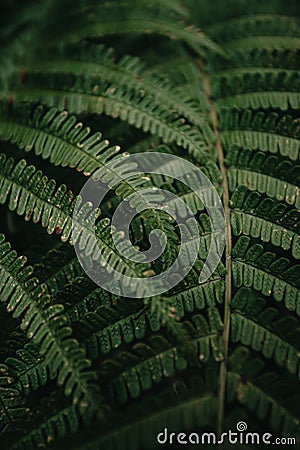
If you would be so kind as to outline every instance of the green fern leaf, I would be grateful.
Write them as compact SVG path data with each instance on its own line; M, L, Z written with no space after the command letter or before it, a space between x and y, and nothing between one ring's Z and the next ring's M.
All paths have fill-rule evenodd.
M82 412L90 415L99 409L99 396L97 387L92 384L95 379L95 373L87 370L91 364L84 357L84 353L75 339L71 337L71 329L68 325L68 320L63 314L63 305L51 305L51 298L45 293L45 286L39 284L36 278L31 277L32 267L24 267L27 258L17 257L16 252L10 250L10 245L4 241L4 235L1 236L0 257L1 296L1 302L6 303L8 311L12 312L15 318L22 317L21 327L40 349L41 354L45 356L45 364L50 370L50 377L56 376L58 385L65 385L65 395L72 395L74 403L79 403L79 407ZM7 281L3 285L3 280Z
M28 418L29 409L24 406L24 399L21 392L19 391L18 386L13 377L12 378L12 373L7 366L1 364L0 367L0 434L3 435L7 431L11 431L18 428L22 422L26 422L26 418Z

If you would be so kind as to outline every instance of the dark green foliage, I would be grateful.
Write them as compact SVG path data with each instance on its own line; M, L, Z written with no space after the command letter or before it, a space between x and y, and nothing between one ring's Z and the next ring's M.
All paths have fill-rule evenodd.
M170 432L225 432L244 420L249 431L299 439L300 316L300 114L300 8L296 1L190 0L46 0L36 1L4 0L0 6L0 279L0 447L6 450L35 450L43 447L55 450L151 450L161 447L155 438L166 426ZM197 220L201 243L194 266L182 281L164 293L144 299L146 290L142 286L138 298L128 298L107 292L85 275L73 247L77 244L96 262L101 252L112 268L132 278L150 277L166 270L176 258L180 247L180 230L189 236L189 226L181 227L165 212L153 207L157 188L165 189L177 197L169 203L182 218L187 213L176 199L184 200ZM157 152L154 169L162 169L162 153L179 156L199 167L215 187L223 202L227 224L226 251L213 274L201 284L198 280L212 241L212 228L205 205L184 183L162 174L142 172L119 158L128 154ZM120 254L112 239L111 224L117 206L133 193L142 211L130 222L130 243L117 237L129 256L133 246L147 252L151 230L161 229L169 241L162 256L151 262L135 262ZM79 196L83 184L99 170L110 189L99 208ZM80 212L76 220L80 233L72 235L72 220L76 204ZM150 188L152 193L143 197L142 190ZM240 443L239 448L258 448ZM232 448L227 441L220 448Z
M285 435L297 434L299 427L299 422L296 416L298 397L295 393L296 385L293 379L283 379L273 372L267 371L263 361L249 352L246 348L240 347L233 354L229 360L229 368L227 390L229 399L227 400L232 401L235 396L239 402L245 405L258 416L259 420L264 420L269 416L270 429L276 432L279 423Z

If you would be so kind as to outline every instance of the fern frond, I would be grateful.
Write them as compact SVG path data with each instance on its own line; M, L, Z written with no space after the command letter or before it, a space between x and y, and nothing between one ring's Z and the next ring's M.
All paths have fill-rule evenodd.
M168 109L163 105L153 101L150 97L126 90L124 87L108 83L99 85L96 80L79 77L71 77L51 75L47 73L44 77L41 73L38 77L28 76L25 80L25 85L15 93L14 97L17 102L24 101L33 101L40 102L50 107L55 105L62 110L67 107L69 112L76 113L105 114L114 118L118 118L143 131L160 136L165 143L173 142L187 150L197 161L202 162L206 160L208 146L203 135L197 127L193 127L183 118L173 111Z
M180 348L181 343L177 346L173 346L169 341L162 336L155 335L150 338L148 342L138 343L133 346L131 352L121 352L112 359L104 360L101 373L104 377L110 380L110 385L118 400L122 404L128 401L129 398L136 398L141 395L141 392L150 389L153 384L159 383L165 378L171 378L177 373L186 369L188 362L186 357ZM202 315L195 315L190 322L185 322L183 325L186 332L187 346L192 347L192 351L195 356L195 361L205 362L209 360L211 355L214 360L219 361L224 359L222 339L221 335L222 325L218 311L214 307L208 310L208 322Z
M34 223L40 222L43 228L47 228L47 233L51 234L55 233L61 235L61 239L64 243L68 241L74 244L71 236L73 213L76 200L73 196L72 192L68 191L65 185L61 185L56 190L56 184L54 180L48 180L41 172L36 170L33 166L26 166L26 162L22 160L15 164L13 158L7 159L3 153L0 157L0 185L1 191L0 200L0 204L7 202L9 209L15 211L20 215L24 215L26 220L32 219ZM108 255L111 266L115 268L123 266L121 271L125 271L133 276L141 276L141 271L146 269L133 264L123 256L122 258L111 253L113 249L112 239L107 227L109 219L104 219L96 224L96 232L93 223L98 213L90 204L84 204L81 208L82 214L80 227L85 231L77 238L85 240L89 236L97 235L98 243L92 251L98 255L99 250L98 245L100 246L103 256ZM122 166L122 170L127 168Z
M291 183L284 181L272 176L248 170L232 168L228 170L229 185L232 193L238 186L244 185L250 190L265 193L270 197L280 201L284 201L290 205L294 205L298 209L300 205L300 200L299 187Z
M248 148L240 149L235 145L227 150L226 163L229 166L244 169L249 169L249 171L265 173L277 179L286 181L293 179L295 185L300 184L300 178L299 176L300 166L292 162L285 158L270 154L257 151L255 152Z
M141 340L149 333L158 332L163 326L163 319L166 314L161 314L154 309L155 302L151 300L151 308L133 300L118 298L103 297L104 292L87 280L79 279L73 284L66 288L66 293L60 293L60 298L66 300L67 307L66 311L71 320L75 335L82 340L88 355L93 360L98 359L101 354L108 354L122 345ZM168 303L175 316L181 318L192 312L204 309L206 305L214 306L217 300L220 304L223 299L224 283L220 276L202 284L194 285L189 288L184 285L168 298L160 297L156 300L160 306ZM68 307L70 301L73 305Z
M4 241L4 235L0 236L0 270L1 292L0 296L1 302L7 304L7 310L12 313L15 318L21 317L21 328L26 331L28 338L32 339L33 343L39 346L41 354L45 356L45 363L50 371L50 377L56 376L58 385L64 385L66 395L72 395L74 403L78 403L80 411L88 416L94 414L101 406L98 390L94 384L96 377L95 373L88 369L90 365L89 361L84 358L84 353L75 339L71 337L72 331L64 314L62 305L51 305L51 299L47 294L43 285L39 285L37 279L31 276L32 270L31 266L24 267L27 258L17 256L15 252L10 249L10 245Z
M292 249L292 256L298 259L300 258L299 249L299 234L286 229L286 227L275 224L270 221L248 213L233 211L231 215L231 224L233 229L233 233L238 236L242 234L258 238L265 242L270 242L274 245L282 248L286 250ZM275 205L273 209L277 209ZM269 206L266 201L266 206Z
M100 288L87 278L81 278L77 279L56 295L55 302L59 303L63 301L66 306L66 311L74 329L74 333L83 344L86 349L87 353L92 360L97 360L102 355L108 354L123 344L127 344L135 340L142 340L149 332L156 332L160 330L162 326L161 320L153 313L149 307L133 299L128 299L112 295Z
M216 400L215 396L216 384L216 374L214 370L207 370L202 376L199 374L185 382L178 381L174 384L173 389L162 389L157 395L144 398L137 404L131 406L130 410L124 409L124 415L123 420L116 414L112 421L105 423L106 434L100 436L95 429L74 437L71 442L75 450L93 450L103 448L115 448L119 450L139 450L143 448L151 450L157 446L155 436L165 428L179 430L183 429L192 430L196 427L210 426L214 423L216 411ZM66 444L62 441L61 445L56 444L55 450L62 448Z
M50 162L56 165L74 167L77 171L82 171L85 175L89 175L101 167L119 152L120 148L116 146L110 147L108 141L102 138L102 133L98 133L92 134L90 128L86 127L73 116L69 115L67 111L60 111L54 108L48 110L41 105L33 108L28 104L21 104L12 108L8 111L3 108L2 110L0 126L1 138L15 143L27 152L33 150L37 156L41 156L44 159L50 159Z
M230 148L236 145L243 148L250 148L274 154L279 154L294 161L298 161L300 148L299 119L294 119L288 115L280 115L274 112L270 113L266 113L261 111L257 112L249 110L227 109L222 109L219 111L220 115L220 120L219 124L222 131L221 136L222 142L225 148Z
M192 270L185 280L178 284L172 293L168 294L167 297L171 297L174 302L174 306L180 317L183 317L181 312L185 311L188 313L210 306L214 306L218 303L223 303L224 287L224 277L226 273L226 270L222 263L220 263L213 275L206 282L199 284L198 278Z
M245 52L239 49L239 47L232 49L231 53L231 57L229 60L225 61L215 57L210 57L209 66L213 71L216 71L233 68L260 67L265 68L269 67L270 68L274 67L283 69L298 70L300 69L299 58L300 48L291 49L282 47L274 50L271 46L263 47L261 48L257 48L253 47L249 52Z
M194 311L203 310L206 306L215 306L216 302L222 303L224 290L224 268L219 267L219 272L207 282L199 285L197 274L189 287L189 280L185 280L176 290L167 297L158 297L157 302L151 299L151 308L148 306L134 300L118 298L107 293L86 278L78 278L56 296L55 302L59 303L63 302L66 306L66 313L71 320L75 335L81 340L83 339L89 357L93 360L99 359L99 355L108 353L125 343L143 339L148 332L158 332L163 326L162 319L166 316L155 309L156 303L161 307L167 303L176 317L182 318Z
M76 278L82 275L83 271L77 258L72 248L64 244L60 244L49 251L41 258L40 262L33 265L34 274L41 282L46 284L51 295L57 294L65 285L72 282Z
M236 95L243 94L254 91L283 91L287 90L293 92L299 92L299 87L298 80L299 72L297 71L278 68L264 68L248 67L246 68L241 67L215 72L212 77L213 95L219 99ZM270 105L275 107L277 105Z
M64 311L71 324L75 338L77 338L86 350L88 359L96 360L100 353L105 353L105 346L98 348L95 356L94 330L97 329L97 306L99 311L109 310L107 305L114 300L111 300L109 294L96 286L88 278L77 278L71 285L66 285L64 289L58 292L52 300L52 304L64 305ZM45 357L39 353L39 348L34 343L24 341L16 342L14 346L10 351L11 356L6 359L6 363L13 371L23 392L27 394L45 385L51 380L55 379L55 373L50 372L45 364ZM112 347L109 347L108 351L115 347L112 332L107 341L112 343ZM89 324L88 317L91 310L95 313L92 315L93 321ZM139 303L131 300L132 307L140 308ZM105 313L98 321L106 323L105 318ZM129 322L131 317L122 320ZM77 330L79 325L83 325L82 329ZM104 305L99 309L100 303ZM108 320L112 314L107 315ZM117 328L112 325L111 329ZM114 311L114 316L118 313ZM126 304L130 303L129 299Z
M133 341L143 339L146 335L153 327L154 320L148 322L148 317L147 312L140 308L135 312L135 308L126 312L118 310L118 308L113 309L106 307L100 307L92 314L88 314L81 320L73 324L75 329L80 329L79 335L81 334L82 326L86 326L86 338L84 343L87 353L92 360L98 359L100 355L104 355L109 353L126 343L127 344ZM159 328L162 326L159 322Z
M297 71L279 68L258 68L252 67L240 68L229 69L213 74L212 79L213 94L217 101L218 107L231 107L259 109L260 108L277 108L282 110L293 109L297 109L299 105L299 72Z
M257 291L267 296L272 296L278 302L283 301L287 309L291 311L296 311L299 316L300 310L300 300L299 281L300 265L294 265L285 257L276 258L276 253L264 251L264 247L260 244L250 245L250 237L242 236L238 240L232 252L232 270L233 282L236 288L243 286L248 287L252 287Z
M212 41L201 31L193 25L187 26L171 15L169 10L164 16L151 8L143 8L142 5L132 5L128 3L111 2L100 6L95 1L91 1L86 4L85 11L86 15L82 18L82 10L76 8L73 4L72 13L72 27L67 25L65 21L66 10L62 10L59 5L57 10L53 10L53 17L56 27L55 33L53 33L52 22L50 18L44 31L52 45L62 41L66 43L74 43L87 38L98 38L114 35L130 35L134 34L151 35L157 35L166 37L176 41L183 42L199 55L203 55L208 51L224 54L223 50L216 43Z
M19 385L25 395L26 395L35 390L46 385L49 380L55 380L55 372L49 371L48 367L44 365L45 357L39 353L39 347L31 342L27 342L22 349L17 349L15 356L8 357L5 362L15 375Z
M74 433L78 430L80 421L80 416L78 412L78 408L74 405L70 405L52 413L45 416L44 420L39 419L39 420L26 435L20 438L13 443L11 450L36 450L36 448L44 447L70 434Z
M229 363L231 368L228 374L228 382L227 386L228 398L233 399L234 392L237 400L248 408L261 420L267 420L272 430L285 436L294 436L299 437L299 421L295 416L298 401L295 397L295 388L293 384L290 380L282 380L281 377L267 369L262 361L249 354L245 348L239 347L230 359Z
M242 52L249 53L253 50L259 50L266 49L274 51L275 50L284 50L288 49L295 50L299 50L300 46L300 37L280 36L275 35L273 36L261 36L249 37L237 39L228 43L223 47L230 55L236 51Z
M208 28L208 33L216 40L224 42L233 41L238 38L240 39L244 37L253 36L269 36L267 35L276 36L299 37L299 22L297 17L287 16L276 14L249 14L249 15L233 18L225 22L220 22Z
M299 379L300 375L299 365L300 361L299 343L300 331L297 320L293 317L281 317L276 309L271 307L266 306L266 299L255 297L249 288L240 288L233 298L231 304L233 311L231 322L231 337L233 342L239 342L245 346L250 346L256 351L262 353L265 358L273 358L276 364L287 368L290 373L295 374Z
M26 421L28 418L29 409L24 406L24 399L20 391L16 382L12 376L12 373L6 365L2 364L0 366L0 435L2 435L8 431L17 431L21 423Z
M173 87L170 82L167 76L155 72L145 73L145 62L136 57L126 55L117 61L111 49L108 49L101 45L93 46L87 42L80 45L68 47L62 52L43 62L36 63L28 68L26 76L32 74L36 77L40 75L53 74L62 77L63 75L67 77L80 77L84 76L85 81L89 84L89 80L96 85L106 84L109 83L116 86L122 86L131 91L149 96L156 102L164 104L170 111L174 111L184 118L192 124L200 128L207 141L214 142L214 136L208 124L207 118L204 113L208 110L208 105L200 105L194 101L182 91ZM52 67L56 67L54 71Z
M53 108L47 111L40 106L33 110L27 105L23 105L13 111L13 118L15 113L17 118L16 122L2 124L3 137L17 143L22 148L28 151L33 149L36 154L46 158L56 165L69 166L88 175L94 173L97 169L105 167L105 177L111 175L110 185L123 199L132 193L136 194L142 204L147 205L145 216L153 228L167 229L171 240L171 227L169 219L154 208L151 204L139 191L143 188L152 186L147 177L124 165L124 169L118 161L118 154L120 149L118 146L110 147L108 140L103 140L100 132L91 135L89 127L84 128L81 122L76 122L75 116L69 116L66 111L60 112ZM58 234L63 233L62 238L64 242L68 240L71 230L71 220L61 216L50 232L49 225L47 229L49 234L54 232ZM76 200L72 201L65 198L72 193L61 193L57 196L62 196L70 206L70 216ZM107 169L106 163L115 161L114 165ZM63 227L68 231L64 237ZM65 186L61 186L61 191L65 190ZM47 184L45 177L42 182ZM121 176L126 171L126 177ZM34 216L33 221L39 221ZM128 177L131 171L133 176ZM56 207L56 216L59 212ZM40 210L36 217L40 216Z
M56 303L64 303L65 305L66 311L72 323L74 323L78 320L82 319L88 312L91 312L102 306L114 306L114 302L118 303L119 297L115 297L95 284L91 279L85 276L81 276L74 279L71 284L66 284L63 289L56 294L53 300ZM136 301L131 305L132 300L127 299L132 308L135 304L137 309L140 307L139 302Z
M176 373L186 369L187 363L178 353L176 349L177 348L158 352L148 345L144 343L135 346L134 350L136 350L134 354L126 352L121 353L118 360L118 354L113 361L109 360L104 361L104 366L101 372L103 376L111 379L110 383L110 388L120 404L124 404L128 402L130 398L136 399L140 396L142 392L150 389L152 385L162 382L163 379L172 377ZM121 369L122 359L126 360L128 365L131 361L131 367ZM143 361L142 356L148 353L147 359ZM151 341L155 342L155 337Z
M111 352L123 343L129 343L135 340L140 340L144 338L147 332L151 331L151 323L154 324L154 317L148 325L147 311L140 302L133 299L113 298L107 292L96 286L87 278L78 278L70 285L66 285L65 289L59 292L53 300L53 304L64 304L66 314L70 320L74 334L92 361L99 360L100 356ZM39 354L38 347L31 343L27 343L16 350L15 355L6 359L6 363L14 372L22 390L27 394L38 389L54 378L55 374L51 373L45 365L45 356Z
M233 234L237 236L241 234L259 238L264 242L270 242L274 245L282 248L285 250L290 250L293 257L299 260L300 256L300 236L299 238L300 216L299 211L286 204L265 196L256 191L250 191L244 186L239 186L232 195L231 200L231 206L234 209L231 214L231 223Z
M293 109L297 109L300 101L299 93L295 92L291 92L285 91L286 92L274 91L270 92L266 91L262 92L256 91L258 92L254 92L237 95L229 96L218 101L219 106L246 108L258 109L263 108L267 109L270 108L277 108L285 111L291 108Z
M300 20L296 2L288 1L194 0L39 0L1 0L0 11L0 143L4 149L0 157L0 226L19 252L32 258L31 266L0 236L0 397L0 430L2 447L12 450L35 450L41 447L56 450L152 450L161 446L155 437L166 428L172 432L216 433L216 440L228 429L235 430L238 421L245 421L249 430L261 435L267 430L277 436L300 437L298 385L300 376L299 354L300 278L300 118ZM183 220L191 209L196 222L198 254L189 273L171 289L145 299L147 283L136 288L135 281L162 273L172 265L181 250L189 269L189 243L197 243L191 234L192 220L183 225L156 206L162 197L158 189L165 189L173 200L165 204ZM209 178L222 200L223 208L216 207L213 219L205 208L213 202L210 188L201 190L203 201L184 183L194 175L190 172L179 182L176 162L164 164L162 153L180 156L194 163ZM79 246L88 267L96 269L100 255L105 261L101 272L116 293L120 287L111 270L130 278L125 287L141 301L110 293L92 281L82 269L72 246ZM213 274L203 283L198 282L213 240L212 229L222 214L226 220L226 251ZM105 183L108 191L99 208L67 189L65 178L76 193L85 182L83 175ZM113 220L117 207L127 201L133 194L137 213L130 223L128 233L114 233ZM162 231L168 244L156 261L146 262L153 229ZM145 153L143 172L121 148L132 153ZM33 224L41 224L36 239ZM136 249L139 257L130 259ZM229 442L220 445L229 450Z

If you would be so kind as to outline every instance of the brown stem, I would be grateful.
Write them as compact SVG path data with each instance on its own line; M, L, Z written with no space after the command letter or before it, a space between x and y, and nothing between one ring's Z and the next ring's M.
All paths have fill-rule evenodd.
M232 241L230 221L229 192L228 182L224 159L224 152L218 129L218 120L217 113L211 98L211 87L208 77L204 71L203 64L201 61L199 64L201 70L204 90L210 103L210 117L213 130L217 140L216 144L218 152L218 158L219 166L223 181L222 183L223 189L223 202L225 214L226 228L226 269L227 273L225 279L226 285L225 292L224 315L223 346L224 344L224 359L220 365L219 377L218 396L217 429L218 437L222 433L224 417L224 410L226 389L227 371L228 347L229 343L230 323L231 313L230 309L231 295L231 259Z

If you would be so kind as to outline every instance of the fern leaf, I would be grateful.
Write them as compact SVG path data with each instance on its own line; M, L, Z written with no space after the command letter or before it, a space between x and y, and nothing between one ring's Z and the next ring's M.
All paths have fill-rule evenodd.
M258 91L254 91L254 92L229 96L225 98L218 100L218 107L238 107L244 109L251 108L257 110L261 108L267 109L270 108L277 108L286 111L290 109L297 109L300 101L300 97L298 92L280 91L272 91L270 92L266 91L262 92Z
M148 97L128 91L122 86L116 87L110 84L98 85L92 80L86 80L80 77L74 82L72 77L68 85L69 77L55 77L48 73L45 77L41 75L30 82L30 77L26 81L26 86L16 92L14 97L17 102L26 101L33 101L40 102L50 107L55 105L63 110L67 105L69 112L76 113L105 114L114 118L118 118L146 132L158 135L166 143L173 142L189 151L192 156L200 162L206 162L208 146L203 135L197 127L193 127L176 113L167 109L161 104L157 104Z
M300 38L297 2L253 0L244 5L241 1L175 0L75 0L28 2L2 0L0 7L0 62L0 140L5 149L0 158L0 225L21 254L34 258L30 266L0 237L0 354L5 364L0 365L0 427L2 447L18 450L53 449L96 450L139 450L160 447L155 436L166 427L173 432L215 432L219 438L226 429L236 430L237 421L245 421L249 430L263 434L267 428L276 436L300 437L298 385L299 381L300 249L299 107ZM175 287L161 295L139 301L106 292L84 275L71 245L79 245L94 267L101 254L109 267L133 280L161 273L178 257L180 237L190 236L189 224L181 227L164 212L154 208L159 187L175 195L171 205L182 218L187 213L178 200L183 200L196 218L200 247L193 269ZM211 204L211 194L205 189L203 202L173 176L177 165L168 164L169 176L161 175L162 152L193 160L211 181L222 198L226 221L226 253L209 279L199 285L199 278L212 241L210 220L204 204ZM129 239L117 238L125 253L119 252L112 237L111 219L119 205L133 193L142 209L129 225ZM75 195L57 180L70 175L69 184L77 191L84 176L94 176L97 171L110 190L99 209ZM155 229L164 231L167 243L164 253L151 263L143 262L151 242L148 235ZM133 153L144 152L148 163L141 174L122 155L119 145ZM36 250L34 227L38 222L43 243ZM153 197L143 197L142 189L155 187ZM140 262L130 260L134 248L139 250ZM144 297L144 285L135 295ZM183 252L188 262L189 253L186 245ZM19 160L25 152L28 162ZM28 414L31 423L22 423ZM134 282L125 287L135 290Z
M262 173L252 172L248 170L231 168L228 172L231 192L235 190L237 186L243 185L253 191L257 191L261 193L265 193L269 196L279 201L283 200L290 205L295 205L295 207L299 209L300 203L299 187L293 184Z
M80 421L78 412L76 406L72 405L64 408L55 413L36 424L36 427L29 431L26 435L15 442L11 448L11 450L34 450L41 447L47 446L51 443L65 436L70 433L75 433L78 429Z
M69 283L82 274L82 269L72 249L64 244L59 244L57 247L50 250L41 259L41 261L33 266L35 276L42 282L46 284L51 295L57 294L65 285Z
M236 145L241 148L250 148L274 154L279 154L293 161L297 161L299 157L299 153L300 145L298 129L298 120L293 119L292 116L287 115L281 116L273 112L268 114L264 112L257 112L249 110L227 109L220 109L220 127L222 131L222 142L226 148L230 148Z
M44 356L39 353L39 347L30 342L27 342L22 349L17 349L15 357L7 357L6 362L7 366L13 371L24 394L25 395L46 385L48 381L55 378L55 373L49 371L47 366L44 365Z
M231 198L231 205L234 209L231 214L231 222L233 234L237 236L241 234L259 238L264 242L270 242L274 245L282 248L285 250L290 250L293 257L299 260L300 256L299 222L300 216L298 210L289 208L289 205L273 200L272 198L266 197L256 191L250 191L244 186L239 186L233 194Z
M55 180L49 180L32 166L26 166L26 162L22 160L15 165L12 158L6 159L6 155L0 155L0 186L1 190L0 203L2 204L8 201L8 205L11 210L15 210L20 215L25 215L25 220L32 219L35 223L40 222L43 227L47 228L47 233L51 234L55 232L60 235L63 242L69 241L73 242L71 238L73 211L76 199L71 192L67 190L66 186L62 185L55 190ZM111 236L108 229L104 230L107 226L107 220L105 218L97 224L96 236L103 236L100 238L103 255L107 254L111 255ZM97 212L91 205L86 204L82 206L82 218L88 215L89 221L80 224L86 232L79 238L85 240L89 234L93 236L95 231L92 223ZM141 271L146 269L134 266L125 258L116 257L109 261L114 268L121 265L123 260L125 264L122 270L126 271L134 276L141 275ZM98 255L98 245L95 251Z
M59 76L65 75L67 77L73 76L76 77L84 76L87 84L90 78L95 85L111 83L113 85L125 86L127 90L138 92L142 92L151 97L155 103L159 102L164 104L166 108L177 113L195 126L199 127L208 142L215 141L212 132L208 125L207 118L204 113L207 109L208 105L201 109L199 104L192 102L189 96L184 95L179 89L175 90L170 83L168 77L161 74L149 73L145 73L145 63L138 58L127 55L123 56L120 60L116 61L111 49L107 49L101 45L93 46L89 43L83 43L80 47L76 46L65 49L63 53L53 56L53 61L47 61L32 65L27 71L26 77L32 75L36 77L40 74L42 76L55 73ZM56 68L54 72L52 67L59 66L59 72Z
M170 346L169 342L161 336L152 336L149 342L138 343L134 345L130 354L122 352L112 360L105 360L101 372L103 376L111 380L110 384L120 403L125 403L130 398L136 398L140 395L142 391L150 389L152 384L161 382L163 378L168 378L172 377L177 373L186 369L188 362L179 347ZM208 361L211 353L216 361L222 360L224 356L221 336L222 324L217 309L212 308L208 310L209 323L200 315L195 315L191 322L185 322L184 327L187 333L188 345L192 346L193 352L198 360L202 362ZM122 361L125 361L126 367Z
M45 356L45 364L50 370L50 377L56 376L58 385L64 385L66 395L72 395L74 403L79 403L79 407L82 413L93 414L100 408L98 389L91 383L95 381L95 373L89 370L90 363L84 356L83 351L76 340L71 337L71 329L68 325L68 320L63 314L63 305L51 305L51 298L46 295L44 286L39 284L36 278L31 277L32 267L23 267L26 261L24 257L17 257L16 252L10 250L10 246L1 235L0 258L1 302L6 303L8 311L12 312L15 318L21 317L21 328L26 331L27 335L40 349L41 354Z
M85 175L89 175L102 166L119 152L120 148L116 146L109 147L109 142L102 138L102 133L96 133L92 135L90 129L77 121L75 117L68 114L67 111L59 111L55 108L48 110L41 105L35 108L31 108L28 104L19 104L8 112L3 109L2 113L1 128L1 138L15 143L27 152L33 150L37 156L42 156L44 160L49 158L51 163L57 165L73 167L79 171L83 171Z
M220 22L208 28L209 34L219 41L226 42L234 41L237 37L238 38L260 35L267 36L295 36L295 37L299 36L298 29L298 21L297 17L286 16L277 14L249 14L249 15L233 18L225 22Z
M94 173L97 169L105 167L105 176L111 175L111 181L110 186L114 188L118 196L125 198L134 192L141 203L147 206L148 213L145 214L149 223L154 229L158 227L162 229L167 228L170 234L170 221L166 216L159 213L143 195L139 193L140 189L152 186L147 178L133 170L132 176L128 178L129 172L119 164L117 159L120 148L116 146L108 148L109 142L102 139L102 133L90 134L90 129L77 122L74 116L69 116L66 111L58 112L56 108L45 111L43 107L38 107L32 111L28 106L24 105L15 110L17 122L4 125L4 138L11 140L27 151L34 150L37 155L47 158L56 165L69 166L88 175ZM67 240L71 231L70 220L61 217L62 223L56 223L53 230L47 229L48 233L62 233L63 223L67 229L67 236L63 236L62 241ZM116 165L108 170L105 163L115 161ZM69 200L70 208L74 207L74 203ZM121 177L125 169L127 176ZM24 119L26 125L22 125ZM60 189L65 190L64 185Z
M267 296L272 295L277 302L284 301L287 310L296 311L299 316L300 308L299 275L300 265L291 265L289 259L282 257L276 259L276 254L269 252L264 252L264 247L259 244L250 245L250 238L242 235L238 240L232 252L232 272L234 285L238 288L242 285L246 287L252 287L256 290Z
M286 367L289 372L300 377L299 362L298 336L300 331L296 319L292 317L281 317L276 309L266 306L266 300L262 298L255 298L252 291L248 288L241 288L237 292L232 300L231 305L233 310L231 332L233 342L239 342L243 345L247 346L251 346L253 350L261 352L265 358L273 358L277 365Z
M119 297L115 297L95 284L92 280L85 276L74 278L71 284L66 284L63 289L56 294L53 300L56 303L64 303L66 307L66 311L72 323L74 323L78 320L82 319L88 312L96 311L96 309L102 306L107 307L105 306L112 307L118 305ZM128 299L129 304L133 309L135 305L137 310L141 307L140 303L135 301L133 302Z
M136 34L149 35L154 34L163 36L183 42L199 55L203 55L208 50L222 54L225 54L218 45L205 36L205 34L192 25L184 27L179 21L175 19L169 14L163 16L156 11L150 8L142 8L141 4L134 8L130 5L125 3L121 4L114 2L109 3L103 8L93 1L86 4L86 12L93 12L93 14L86 14L84 21L80 9L73 8L73 16L72 27L67 27L63 20L66 11L58 7L58 11L52 11L57 28L54 34L51 25L51 20L48 20L47 26L44 32L48 37L52 44L58 41L62 40L66 43L79 41L88 38L98 38L113 35L119 35ZM79 20L80 27L76 26Z
M253 37L249 37L238 39L226 44L224 47L227 52L231 53L237 50L248 53L252 50L269 49L273 51L275 50L288 49L298 50L300 46L300 37L280 36L257 36Z
M247 406L251 412L257 415L260 420L268 420L272 430L278 432L280 430L284 436L299 436L299 421L295 417L293 411L296 411L295 397L292 383L281 379L278 375L272 372L264 370L264 366L263 362L253 357L241 347L233 354L230 362L231 368L228 374L228 392L231 398L233 393L236 393L236 397L239 402ZM287 397L292 398L292 411L285 405ZM237 358L239 359L237 366ZM249 375L246 374L249 370Z
M156 445L155 436L166 427L169 429L179 429L184 425L188 430L192 430L196 427L206 426L214 423L216 410L216 399L213 394L216 388L215 371L209 370L202 376L198 376L185 382L180 381L175 385L173 389L164 389L155 397L143 398L136 407L132 407L130 415L125 413L126 420L121 422L117 415L113 422L118 424L117 428L112 428L111 423L106 424L107 433L101 437L91 430L87 433L83 434L72 439L72 446L77 450L91 450L97 448L110 448L111 442L116 442L117 448L121 450L138 450L145 447L151 449Z
M0 366L0 436L5 432L14 430L16 431L22 422L25 422L29 412L29 409L24 406L24 399L21 392L19 390L17 384L12 376L12 373L6 365L2 364Z

